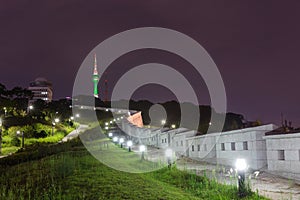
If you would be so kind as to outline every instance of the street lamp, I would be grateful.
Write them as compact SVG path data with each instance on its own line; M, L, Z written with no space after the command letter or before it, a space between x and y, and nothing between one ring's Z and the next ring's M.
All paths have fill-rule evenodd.
M5 107L3 108L5 112L5 117L7 114L7 108Z
M247 169L247 164L245 159L237 159L236 162L236 168L238 175L238 189L239 197L243 197L246 196L246 192L245 177L245 173Z
M59 118L55 118L54 121L56 123L58 123L60 121Z
M0 117L0 153L1 155L2 145L2 120Z
M167 120L161 120L161 125L165 125L166 121Z
M81 117L80 116L78 113L74 116L77 118Z
M173 123L171 126L172 129L175 129L176 127L175 123L174 125Z
M113 137L113 142L116 142L114 143L118 142L119 138L118 140L118 137L114 136L116 137Z
M172 149L168 148L167 150L166 148L165 155L167 159L168 167L169 168L171 168L172 162L173 153Z
M142 154L141 155L141 160L142 160L146 159L144 157L144 153L146 150L146 146L144 145L140 145L139 150Z
M124 138L120 138L119 141L120 146L121 144L121 148L123 148Z
M109 134L108 132L108 136L111 138L113 135L114 134L110 132Z
M56 124L60 121L58 118L57 119L56 117L52 123L52 136L54 136L54 128Z
M22 137L22 143L21 148L24 148L24 134L23 130L22 132L18 130L16 133L18 137L20 134Z
M127 140L128 151L131 152L131 148L133 144L133 143L130 139L128 142Z

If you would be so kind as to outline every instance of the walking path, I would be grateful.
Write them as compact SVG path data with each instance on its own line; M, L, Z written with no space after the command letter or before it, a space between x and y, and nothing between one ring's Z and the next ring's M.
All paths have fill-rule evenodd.
M260 171L257 176L255 174L251 174L251 179L249 180L251 185L252 191L258 191L259 194L269 198L273 200L300 200L300 185L296 183L292 180L285 179L275 175L273 175L265 171ZM210 178L216 178L220 183L225 184L237 184L236 180L229 176L230 167L225 168L225 170L215 165L193 160L188 158L182 158L176 161L177 167L182 170L189 170L195 172L200 175L205 175ZM164 156L164 150L160 150L156 148L151 147L147 147L147 158L150 160L155 161L155 158ZM135 151L138 151L138 148L134 148Z
M81 125L83 124L79 125L79 127L74 130L64 137L64 138L60 141L65 142L72 139L77 137L80 133L85 131L88 127L88 125Z

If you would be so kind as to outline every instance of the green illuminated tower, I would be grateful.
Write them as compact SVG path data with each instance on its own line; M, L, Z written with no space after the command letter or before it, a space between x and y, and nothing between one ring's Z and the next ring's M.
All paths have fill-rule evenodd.
M94 97L97 97L98 99L98 87L99 77L97 69L97 63L96 54L94 54L94 67L93 74L93 78L92 80L94 84L94 88L93 93L94 93Z

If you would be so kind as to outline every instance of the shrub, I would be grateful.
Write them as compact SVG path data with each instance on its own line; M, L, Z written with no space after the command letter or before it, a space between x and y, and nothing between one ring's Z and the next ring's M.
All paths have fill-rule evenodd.
M27 138L34 137L34 134L35 130L33 126L29 125L26 125L22 127L22 131L24 132L24 136Z
M22 144L21 143L20 139L16 136L14 136L11 141L11 145L14 146L18 147Z
M13 126L9 128L8 131L8 135L12 137L15 137L17 132L18 131L22 129L22 127L18 126Z
M39 138L43 138L47 137L48 133L47 135L46 131L43 130L39 132L38 131L34 131L33 133L33 137L39 139Z

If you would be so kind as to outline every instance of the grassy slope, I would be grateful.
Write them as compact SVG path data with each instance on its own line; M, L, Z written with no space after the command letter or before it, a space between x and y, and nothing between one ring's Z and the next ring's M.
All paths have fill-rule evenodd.
M238 199L236 195L236 188L229 186L225 186L209 181L205 178L179 171L175 168L169 169L165 168L154 172L142 174L132 174L119 171L110 168L102 164L91 156L82 146L69 148L67 151L38 160L23 163L9 167L0 169L0 180L1 184L0 191L0 199L98 199L199 199ZM128 163L122 163L130 167L130 160L133 161L140 158L135 156L129 155ZM124 152L116 155L121 157L130 154L124 150L120 150ZM248 199L259 199L254 195ZM119 159L117 156L111 159Z

